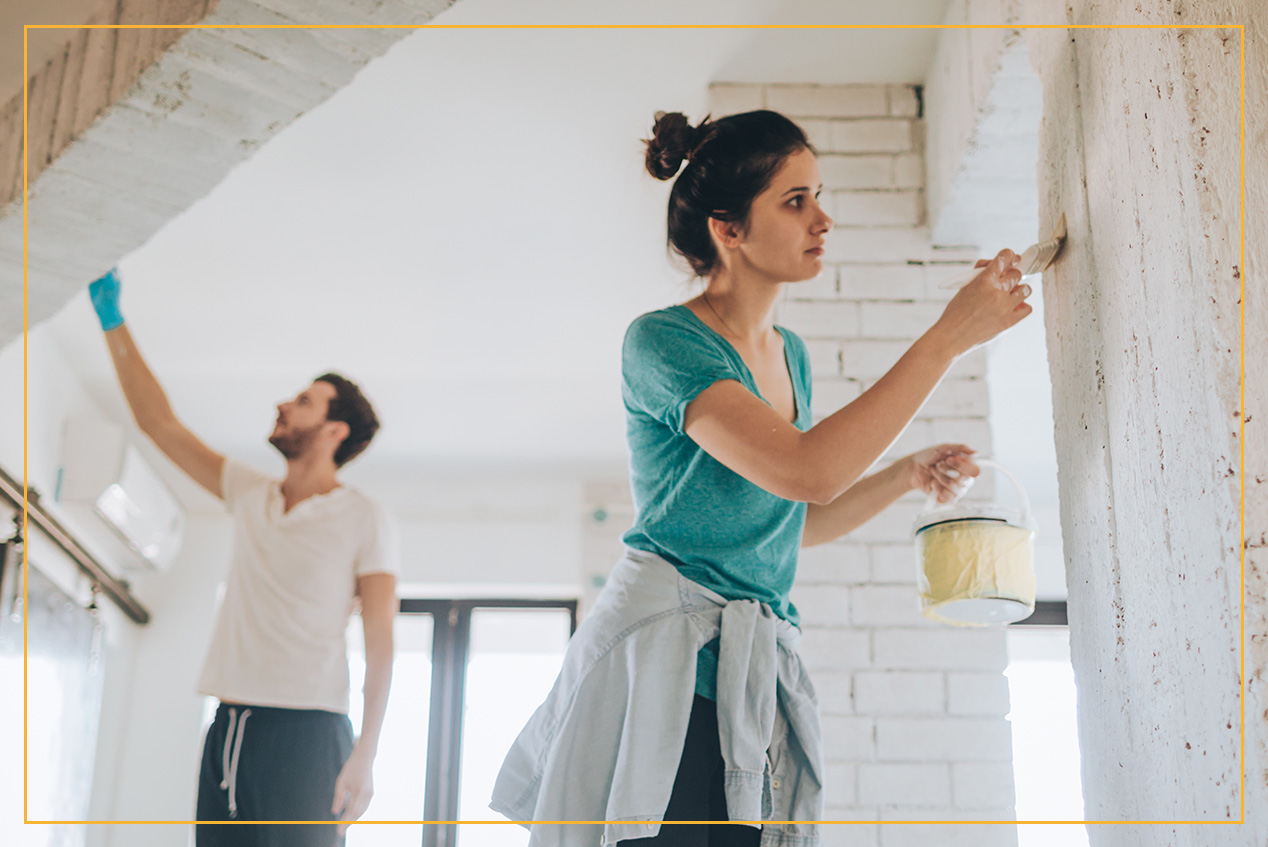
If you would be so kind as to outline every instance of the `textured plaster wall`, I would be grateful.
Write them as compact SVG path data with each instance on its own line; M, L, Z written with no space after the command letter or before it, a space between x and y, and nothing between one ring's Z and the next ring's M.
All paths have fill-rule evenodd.
M1079 721L1088 819L1237 821L1241 816L1240 525L1240 294L1245 267L1240 252L1239 44L1237 30L1088 30L1026 30L1027 45L1044 87L1039 172L1041 229L1065 212L1071 235L1064 256L1044 280L1069 594L1072 657L1079 689ZM1266 9L1260 2L1189 4L1164 0L1036 2L1026 7L1029 19L1069 24L1246 22L1251 25L1247 56L1255 63L1246 105L1253 137L1262 138L1263 58L1258 42ZM1253 688L1248 730L1246 827L1092 827L1093 845L1264 844L1263 691ZM1262 562L1253 558L1247 626L1255 682L1263 667ZM1252 165L1248 224L1262 226L1262 164ZM1247 471L1263 473L1263 437ZM1263 518L1260 489L1252 489L1251 517ZM1255 370L1263 352L1252 346L1246 352Z

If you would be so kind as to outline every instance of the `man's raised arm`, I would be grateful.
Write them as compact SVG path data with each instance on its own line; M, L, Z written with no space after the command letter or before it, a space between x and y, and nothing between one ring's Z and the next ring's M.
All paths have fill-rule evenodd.
M177 419L162 388L141 356L119 310L120 280L116 270L112 270L88 286L92 302L100 321L118 379L131 411L139 427L172 461L201 486L217 497L222 497L221 479L224 457L205 445Z

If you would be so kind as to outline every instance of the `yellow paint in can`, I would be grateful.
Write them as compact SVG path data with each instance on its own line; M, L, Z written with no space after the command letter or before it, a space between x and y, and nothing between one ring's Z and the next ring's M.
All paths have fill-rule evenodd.
M957 626L977 626L1017 621L1029 616L1034 610L1036 582L1033 564L1034 531L993 519L962 519L928 526L917 533L915 541L919 569L918 580L921 614L932 620Z
M1011 623L1031 616L1035 604L1034 539L1028 499L1018 480L1006 468L991 460L977 459L979 466L995 470L1012 480L1021 502L1021 512L992 503L964 503L939 507L931 496L915 525L915 542L918 587L921 614L932 620L956 626L981 626Z

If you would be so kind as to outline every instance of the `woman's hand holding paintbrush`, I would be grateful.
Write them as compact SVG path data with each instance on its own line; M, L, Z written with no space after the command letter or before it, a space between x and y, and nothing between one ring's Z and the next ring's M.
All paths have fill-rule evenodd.
M1031 293L1030 286L1022 282L1018 254L1005 248L991 261L982 260L974 270L974 278L957 292L929 332L953 354L958 356L989 340L1026 317L1033 309L1025 300Z

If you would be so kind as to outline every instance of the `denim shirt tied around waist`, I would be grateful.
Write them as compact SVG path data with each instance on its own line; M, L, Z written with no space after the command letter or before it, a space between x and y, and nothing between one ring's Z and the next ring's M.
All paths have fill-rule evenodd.
M822 819L822 750L817 703L811 682L795 650L801 631L755 600L730 600L682 576L675 567L655 554L629 549L611 574L594 607L569 644L562 669L545 703L536 710L508 753L495 784L491 808L530 827L530 847L595 847L658 834L682 753L694 695L697 653L705 643L719 637L717 708L728 814L733 821L763 822L761 846L811 847L819 842L815 824L789 822Z

